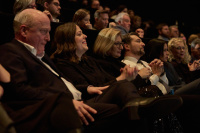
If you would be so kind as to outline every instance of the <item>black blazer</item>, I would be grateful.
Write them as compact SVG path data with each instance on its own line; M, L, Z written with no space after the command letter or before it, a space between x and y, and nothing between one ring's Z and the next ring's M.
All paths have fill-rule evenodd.
M4 95L7 101L8 100L35 100L42 99L46 97L55 93L66 93L71 100L73 98L71 93L67 88L66 86L60 78L52 73L42 62L29 51L25 48L25 46L16 40L13 40L13 41L3 45L0 48L0 62L11 75L11 87L5 89L5 93ZM56 68L53 64L51 60L45 55L42 59L53 68L58 74L62 76L62 75Z
M185 83L189 83L195 80L196 79L200 78L200 70L193 71L189 71L188 65L187 64L179 63L178 63L174 60L172 60L171 63L174 67L179 76L182 78Z
M77 89L82 92L82 96L84 100L94 97L87 93L87 87L90 85L97 86L95 87L101 86L105 86L113 83L116 82L116 78L105 72L96 61L92 58L88 56L87 59L85 59L81 61L78 63L71 62L65 59L59 58L60 57L55 57L53 60L57 67L63 74L69 78Z
M11 118L16 124L16 128L17 132L38 132L36 133L45 132L50 132L49 124L49 120L50 114L57 106L57 102L62 96L65 100L64 109L68 110L65 112L71 112L70 117L74 117L73 113L78 117L75 110L74 106L72 102L73 96L64 83L59 77L55 75L36 57L28 50L25 47L25 46L16 40L12 40L14 41L7 43L0 46L0 62L11 75L11 83L3 85L4 89L4 94L2 98L2 104ZM58 74L62 76L62 75L56 68L50 59L45 55L43 58L44 62L50 65ZM30 128L24 128L28 126ZM76 119L74 118L68 118L71 119Z

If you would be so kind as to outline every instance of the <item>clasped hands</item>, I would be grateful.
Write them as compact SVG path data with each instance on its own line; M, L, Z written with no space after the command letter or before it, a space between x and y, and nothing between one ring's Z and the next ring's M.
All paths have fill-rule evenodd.
M159 78L160 76L164 71L163 61L162 63L162 61L158 59L155 59L149 63L149 66L152 68L146 67L145 67L139 70L138 73L143 79L148 79L152 74L156 74Z

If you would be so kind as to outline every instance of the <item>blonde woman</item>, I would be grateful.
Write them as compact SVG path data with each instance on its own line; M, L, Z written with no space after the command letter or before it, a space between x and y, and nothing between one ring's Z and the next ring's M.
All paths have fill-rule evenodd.
M126 64L122 63L121 60L122 53L123 47L122 36L120 30L113 28L106 28L102 30L101 30L98 35L94 44L93 51L93 53L98 62L105 71L116 77L120 75L121 74L120 71L121 68L125 67Z
M200 65L199 60L195 61L192 63L190 63L191 57L188 51L188 49L187 45L183 39L181 38L172 38L168 43L169 57L169 61L172 63L180 77L184 79L185 82L188 83L200 77Z

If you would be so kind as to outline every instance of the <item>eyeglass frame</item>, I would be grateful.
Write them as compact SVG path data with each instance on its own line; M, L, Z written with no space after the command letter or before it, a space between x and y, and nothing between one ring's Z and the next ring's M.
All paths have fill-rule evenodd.
M115 45L118 47L124 46L124 42L114 42L114 46Z

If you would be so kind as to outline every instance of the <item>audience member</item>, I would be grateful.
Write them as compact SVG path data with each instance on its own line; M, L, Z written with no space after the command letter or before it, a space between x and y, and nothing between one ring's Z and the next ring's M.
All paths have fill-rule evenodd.
M198 78L199 78L200 65L199 60L197 60L192 63L190 63L191 59L191 57L188 51L188 48L185 42L182 38L173 38L169 41L168 45L169 55L169 60L172 64L174 67L176 71L179 75L186 83L190 83L192 81Z
M141 27L144 31L144 38L157 38L158 36L158 32L156 28L155 23L154 21L150 19L150 20L143 21L141 25Z
M187 42L189 46L191 45L192 41L196 39L197 37L198 39L198 35L196 34L191 34L188 38L188 42Z
M79 0L80 8L84 9L88 9L89 4L88 0Z
M190 46L191 46L191 59L192 57L191 62L192 62L196 60L200 60L200 39L198 38L193 41L192 42Z
M83 96L85 100L88 100L88 102L92 102L95 100L96 103L100 102L101 103L113 103L118 105L122 109L126 106L127 102L133 102L137 99L141 100L141 98L137 93L134 85L121 77L131 76L129 77L134 78L137 73L134 73L135 69L128 67L128 66L123 69L122 75L116 78L109 75L102 70L93 58L91 58L83 54L88 50L86 41L86 37L78 26L73 23L67 23L57 28L55 36L55 42L57 45L57 50L53 55L53 59L57 65L57 66L67 77L71 79L73 83L77 88L77 89L81 91ZM120 41L121 38L118 37L117 41ZM118 32L118 36L121 34ZM162 105L165 106L167 105ZM155 110L156 112L156 107Z
M94 14L96 10L101 10L102 8L102 7L99 0L90 0L89 8L88 9L90 12L91 20L90 21L93 26L94 24Z
M162 23L158 24L156 28L157 28L158 34L159 34L158 39L161 39L165 41L169 41L170 37L170 35L169 26L165 23Z
M100 1L98 0L91 0L91 1L90 5L92 9L94 9L99 10L100 6Z
M88 10L84 9L80 9L76 11L73 17L72 23L73 21L75 23L82 28L87 29L92 29L93 28L91 23L90 22L90 12Z
M91 51L93 47L93 45L97 35L98 35L99 30L95 30L90 22L90 14L88 10L84 9L80 9L76 11L73 17L73 18L72 22L76 23L88 37L87 40L88 45L89 49L87 52L88 55L91 55L92 51ZM106 14L102 15L105 17ZM99 20L98 22L100 22Z
M118 14L121 13L127 13L128 11L128 9L126 5L122 4L118 6L116 10L113 11L114 14L113 14L109 17L113 20L115 20Z
M140 16L136 15L132 18L134 19L131 21L131 31L134 32L137 28L141 27L142 22L142 18Z
M105 71L115 77L117 77L121 74L120 69L126 66L125 65L125 64L121 62L119 58L121 57L121 52L123 49L123 44L120 34L120 30L113 28L106 28L102 30L101 30L98 35L94 44L93 51L93 55L91 56L95 57L100 65L104 70Z
M43 7L44 7L44 11L50 18L52 22L60 22L60 19L58 17L62 14L60 12L61 8L59 0L44 0Z
M129 9L127 13L128 13L131 19L132 20L135 15L135 12L131 9Z
M182 38L187 44L187 39L184 33L182 32L181 31L179 37Z
M196 39L197 38L199 38L198 34L192 34L190 35L189 35L187 43L186 43L188 47L189 54L191 54L191 45L192 41Z
M163 63L162 61L158 59L154 59L152 62L148 63L140 59L145 53L144 49L145 45L142 41L137 35L131 33L126 35L125 34L123 41L124 39L124 51L125 49L124 55L124 59L121 61L124 63L131 66L132 67L137 67L139 71L138 73L141 77L143 79L149 79L151 83L149 84L154 85L155 85L159 88L163 95L165 95L169 93L170 91L170 87L169 89L167 85L164 85L168 83L168 80L165 73L164 72Z
M15 123L16 131L21 133L30 132L67 132L71 130L77 130L81 131L82 125L81 127L80 119L87 125L89 120L94 121L93 117L88 113L95 113L97 111L80 101L78 101L80 94L73 86L71 83L64 79L61 73L56 69L51 61L44 53L44 47L46 42L50 40L49 33L50 29L50 20L44 13L34 9L26 9L15 16L14 23L15 39L8 43L1 45L0 52L0 61L5 68L10 72L11 78L11 83L7 86L3 86L5 90L4 96L1 101L5 103L5 109L7 109L9 115ZM28 128L26 128L28 124Z
M144 38L144 30L142 28L138 28L134 31L139 35L140 38Z
M170 37L171 38L178 38L180 34L179 31L178 26L176 25L171 25L170 27L169 25Z
M111 10L109 6L107 5L106 5L102 8L108 12L109 15L111 11Z
M94 26L93 26L95 29L100 31L101 30L108 27L109 19L108 11L104 10L96 10L96 12L94 14L94 20L95 18Z
M123 13L119 13L115 19L116 24L118 24L113 28L119 29L120 30L122 35L124 35L128 33L129 33L131 24L129 14L127 13L121 12Z
M34 0L16 0L13 6L13 12L15 15L25 9L29 8L36 9L37 8L36 5L36 1Z

